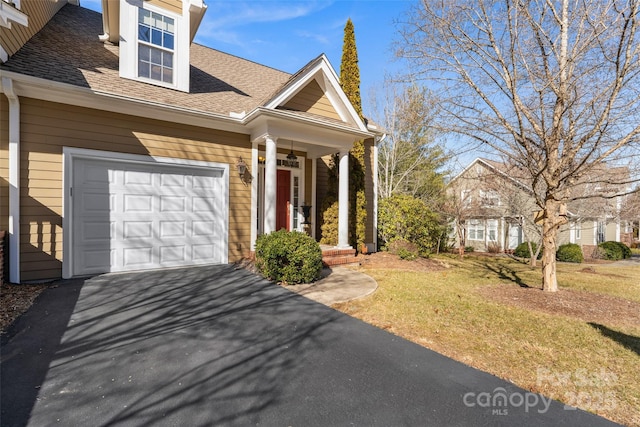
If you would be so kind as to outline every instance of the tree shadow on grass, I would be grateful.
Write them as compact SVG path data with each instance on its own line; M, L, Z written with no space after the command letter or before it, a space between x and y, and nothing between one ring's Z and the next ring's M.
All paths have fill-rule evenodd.
M589 322L588 324L598 331L604 336L611 339L616 342L622 345L626 348L640 355L640 337L637 337L613 330L603 325L597 323Z
M516 283L519 286L523 288L529 288L533 287L528 284L520 277L519 272L514 269L499 262L483 260L477 260L472 263L474 267L486 270L493 273L497 275L499 279Z

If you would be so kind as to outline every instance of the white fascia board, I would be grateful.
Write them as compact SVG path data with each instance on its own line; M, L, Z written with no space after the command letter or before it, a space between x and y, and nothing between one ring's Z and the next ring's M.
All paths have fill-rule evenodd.
M27 27L28 25L28 16L24 13L19 10L19 6L16 8L1 0L0 1L0 26L7 27L5 28L11 29L11 24L14 23Z
M338 77L323 53L309 69L299 75L277 95L264 105L265 108L274 109L284 104L289 100L310 82L315 79L319 82L333 106L337 111L343 121L356 125L362 132L367 132L367 128L355 110L340 86Z
M10 77L15 82L16 92L19 96L64 104L152 119L227 131L236 133L249 134L250 132L239 119L220 114L208 113L139 99L97 91L73 85L46 80L11 72L0 70L0 76Z
M201 0L188 0L188 11L190 18L189 27L190 25L190 43L192 43L198 30L207 9L207 5Z
M375 135L365 130L355 129L347 124L343 125L336 123L330 123L319 119L315 119L311 117L304 117L288 113L286 110L274 110L262 107L259 107L251 112L244 118L243 123L251 127L256 127L257 124L262 124L263 122L292 124L297 123L301 125L313 126L318 129L324 129L330 132L341 133L337 135L339 139L349 140L352 142L365 138L373 138Z

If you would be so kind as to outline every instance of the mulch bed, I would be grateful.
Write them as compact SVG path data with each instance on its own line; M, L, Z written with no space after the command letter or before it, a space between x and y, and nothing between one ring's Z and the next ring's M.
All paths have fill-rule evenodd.
M640 326L640 303L617 297L570 289L561 289L555 293L548 293L536 288L521 287L503 284L479 288L477 292L486 298L496 302L526 309L533 310L555 315L562 315L579 319L593 323L610 325L614 324Z
M49 286L46 284L27 284L17 285L3 282L0 286L0 331L3 335L9 326L32 305L37 296Z
M378 252L364 255L358 255L358 259L361 259L361 265L364 267L374 269L378 268L385 269L398 269L408 271L416 271L420 272L439 271L446 269L446 266L439 261L426 258L419 258L410 261L401 259L396 255L386 252Z

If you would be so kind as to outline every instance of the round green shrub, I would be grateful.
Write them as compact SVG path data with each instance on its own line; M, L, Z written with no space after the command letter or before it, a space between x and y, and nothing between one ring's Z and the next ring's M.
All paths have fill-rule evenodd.
M378 230L381 243L386 247L394 240L403 240L415 244L420 255L427 255L437 248L442 232L442 228L438 220L438 216L421 200L408 195L395 195L381 200L379 204Z
M255 249L256 257L256 265L264 276L271 280L288 284L309 283L319 278L322 268L322 252L319 245L312 237L297 231L289 232L285 230L280 230L266 235L258 236Z
M612 241L608 241L599 244L598 246L604 259L611 260L619 260L626 259L630 258L632 253L630 249L625 244L618 242Z
M580 246L576 244L571 243L567 243L559 246L556 252L556 260L563 262L582 263L584 260L583 254Z
M522 258L530 258L530 254L528 244L528 242L524 242L520 244L519 244L514 251L514 256ZM531 242L531 245L534 255L537 249L537 245L535 242ZM538 255L538 259L540 259L542 255L542 249Z

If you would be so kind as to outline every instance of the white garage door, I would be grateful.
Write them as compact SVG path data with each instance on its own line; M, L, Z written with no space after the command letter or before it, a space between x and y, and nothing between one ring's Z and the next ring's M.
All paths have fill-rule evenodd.
M73 275L80 275L107 272L126 271L227 262L227 226L225 181L222 169L202 168L151 163L138 163L97 159L76 158L73 162L73 176L71 188L73 241Z

